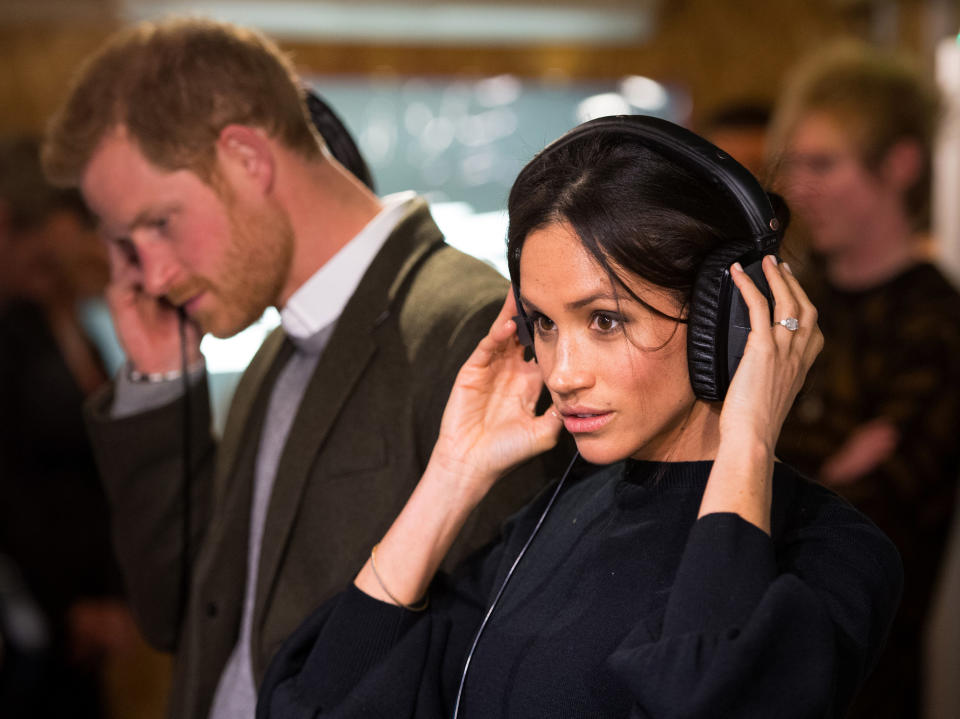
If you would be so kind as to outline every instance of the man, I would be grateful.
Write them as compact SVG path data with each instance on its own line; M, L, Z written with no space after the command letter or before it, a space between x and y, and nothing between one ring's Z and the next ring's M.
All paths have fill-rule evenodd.
M840 46L812 59L799 69L780 104L774 127L783 153L781 186L799 221L806 227L819 274L810 273L810 295L819 310L826 345L783 431L778 455L848 497L893 539L902 554L907 581L901 606L885 652L850 716L895 717L920 716L921 641L933 587L950 523L957 478L960 474L960 446L955 438L960 416L960 296L937 269L922 258L921 237L927 221L932 145L937 126L938 98L932 83L900 60L860 46Z
M170 715L179 719L253 717L256 685L285 636L321 601L347 585L406 500L428 459L450 386L460 365L497 314L507 283L481 263L446 246L423 201L409 193L380 200L330 157L308 122L299 80L278 48L255 32L200 20L141 25L121 32L88 61L51 127L44 155L46 171L59 184L77 184L98 217L109 246L113 273L108 299L130 366L92 407L91 428L114 513L115 540L136 616L151 641L177 654ZM239 384L219 448L209 438L209 408L197 341L203 332L226 337L254 322L269 304L281 308L282 330L268 337ZM474 516L460 543L459 556L488 539L503 516L533 491L531 482L518 476ZM186 317L181 348L179 315Z

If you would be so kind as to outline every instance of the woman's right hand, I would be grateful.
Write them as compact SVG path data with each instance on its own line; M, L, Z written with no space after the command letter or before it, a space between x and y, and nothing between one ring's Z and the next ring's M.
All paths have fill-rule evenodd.
M458 373L443 415L439 437L430 460L431 465L455 476L478 502L498 478L515 466L555 446L562 422L552 406L541 416L536 416L535 407L543 385L540 369L535 362L523 360L524 348L517 339L515 322L511 318L517 314L513 293L509 291L504 305L490 329Z
M534 411L543 383L538 365L523 360L523 349L516 337L516 325L511 318L516 312L513 294L509 295L492 327L462 367L455 382L442 419L439 437L420 482L377 548L377 570L369 559L354 582L362 592L383 601L408 606L418 603L469 514L501 475L512 467L554 446L562 423L552 408L539 418Z

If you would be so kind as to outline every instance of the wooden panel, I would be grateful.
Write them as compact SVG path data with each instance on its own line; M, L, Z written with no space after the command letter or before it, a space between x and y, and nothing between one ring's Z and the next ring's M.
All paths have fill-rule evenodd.
M695 118L727 99L744 97L773 99L784 73L799 56L841 33L863 33L867 31L852 11L831 0L672 0L662 3L657 33L643 46L613 47L562 46L514 47L438 47L434 46L285 43L303 69L312 73L329 74L469 75L476 76L510 73L536 78L614 78L629 74L643 74L688 87L695 101ZM6 24L0 25L0 126L0 133L41 129L67 85L72 70L107 35L112 23L56 23ZM923 4L910 1L901 9L901 42L905 47L923 50Z
M773 100L784 72L798 56L844 30L843 18L821 1L783 0L772 3L765 0L685 0L665 4L656 36L646 44L633 47L542 46L525 48L372 46L286 43L299 67L319 74L358 73L449 75L477 75L512 73L528 77L565 79L616 78L631 74L642 74L689 88L695 100L695 115L729 99L746 97Z
M69 82L73 71L83 59L103 42L110 30L110 24L92 25L66 25L29 23L0 27L0 98L0 132L6 134L42 131L48 117L58 104Z

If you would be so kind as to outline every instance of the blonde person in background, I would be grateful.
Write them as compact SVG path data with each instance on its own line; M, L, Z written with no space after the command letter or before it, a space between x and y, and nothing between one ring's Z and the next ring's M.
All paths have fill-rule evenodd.
M805 279L817 308L826 343L784 428L777 451L783 458L848 498L887 533L902 553L905 575L904 598L881 662L850 713L854 717L912 717L921 715L922 637L952 515L960 465L960 296L940 271L925 258L925 232L928 226L932 146L938 123L940 103L934 83L905 60L858 44L841 44L809 58L795 72L780 101L773 124L774 157L779 167L779 186L807 235L812 256Z

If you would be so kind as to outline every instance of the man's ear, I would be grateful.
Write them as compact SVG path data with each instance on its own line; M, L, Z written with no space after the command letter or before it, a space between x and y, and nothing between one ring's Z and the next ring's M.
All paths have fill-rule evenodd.
M926 162L920 144L913 139L903 139L894 144L886 154L881 167L881 175L889 185L902 193L907 191L918 182Z
M221 132L217 141L217 153L221 171L225 173L235 182L244 182L252 185L264 193L269 192L274 182L275 160L269 141L265 133L258 129L243 125L227 125Z

